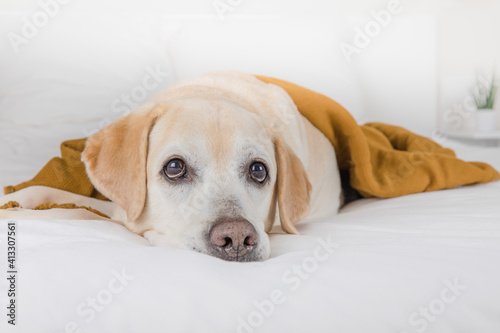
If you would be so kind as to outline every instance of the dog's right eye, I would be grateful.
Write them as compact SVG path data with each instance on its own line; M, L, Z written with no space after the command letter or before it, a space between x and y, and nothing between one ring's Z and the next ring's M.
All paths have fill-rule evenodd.
M173 181L177 180L186 174L186 167L185 162L180 159L176 158L167 162L167 163L164 167L164 172L168 179L172 180Z
M257 161L253 163L250 167L250 177L255 181L260 184L263 184L267 178L267 174L268 174L266 166L262 163Z

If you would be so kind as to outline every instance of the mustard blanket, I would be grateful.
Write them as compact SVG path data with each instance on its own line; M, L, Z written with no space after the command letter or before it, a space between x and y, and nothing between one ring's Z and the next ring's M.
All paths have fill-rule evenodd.
M371 123L359 126L347 110L328 97L288 82L268 77L258 76L261 81L281 86L291 97L302 114L327 137L335 148L339 169L343 172L347 172L350 185L364 197L390 198L419 192L432 191L488 182L500 179L500 174L488 164L479 162L466 162L456 158L452 150L444 148L430 139L415 134L400 127L377 123ZM86 138L63 142L61 146L61 157L53 158L33 179L15 186L8 186L4 188L5 195L33 185L41 185L60 189L78 194L104 200L108 200L95 189L86 174L84 165L80 158L85 145Z
M301 113L328 138L335 148L339 170L349 172L350 185L365 197L374 197L387 198L422 192L453 188L458 186L485 183L500 179L500 174L488 164L479 162L466 162L456 158L452 150L444 148L430 139L415 134L400 127L377 123L371 123L359 126L351 114L340 105L328 97L291 83L273 78L258 76L261 81L278 85L288 93Z

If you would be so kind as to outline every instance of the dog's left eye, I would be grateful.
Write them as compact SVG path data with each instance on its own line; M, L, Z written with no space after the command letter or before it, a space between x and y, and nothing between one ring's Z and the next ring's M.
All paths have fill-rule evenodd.
M176 180L185 175L186 171L186 167L185 162L180 159L176 158L171 160L164 166L164 172L167 177L171 180Z
M263 183L266 179L267 177L267 169L265 165L263 163L259 162L254 162L250 167L250 175L252 179L259 183Z

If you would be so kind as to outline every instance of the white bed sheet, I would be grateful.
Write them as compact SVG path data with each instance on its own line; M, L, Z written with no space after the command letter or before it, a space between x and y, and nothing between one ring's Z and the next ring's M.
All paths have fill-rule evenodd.
M261 263L233 263L185 250L152 247L142 238L117 225L101 221L17 221L18 243L17 326L7 325L6 311L8 282L5 277L7 269L6 237L7 221L0 221L0 299L0 332L250 332L437 332L441 333L500 332L500 182L385 200L362 200L349 205L333 220L301 222L298 226L301 236L277 234L271 236L272 258ZM46 128L19 129L3 123L0 153L0 185L7 185L29 179L50 157L58 154L58 145L64 133ZM500 149L464 146L451 142L446 142L464 159L487 161L500 170ZM68 134L76 128L69 126L64 131ZM129 276L119 280L116 275ZM322 247L327 242L335 245ZM95 310L90 303L96 301Z

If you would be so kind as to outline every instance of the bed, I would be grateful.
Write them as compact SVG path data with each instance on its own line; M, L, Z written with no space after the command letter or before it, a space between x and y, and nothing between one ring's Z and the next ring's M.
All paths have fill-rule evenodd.
M500 325L500 181L487 184L412 195L391 199L363 199L346 205L335 219L303 221L297 225L301 235L271 234L272 255L268 261L253 263L232 263L194 252L170 248L151 247L144 239L115 224L103 221L33 220L15 221L17 234L17 320L15 328L2 319L1 332L310 332L499 332ZM6 185L30 177L55 149L50 126L45 128L15 127L3 122L1 130L6 140L0 150L0 185ZM500 149L468 146L447 140L444 145L453 148L462 159L485 161L500 169ZM2 309L8 302L9 281L3 278L0 283ZM1 247L5 254L9 221L2 220L0 230ZM7 274L6 253L0 267Z

